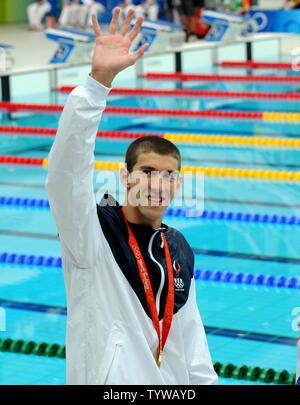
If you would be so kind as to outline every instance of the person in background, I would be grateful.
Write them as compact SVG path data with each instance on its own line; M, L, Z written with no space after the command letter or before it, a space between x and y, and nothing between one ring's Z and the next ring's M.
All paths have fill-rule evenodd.
M250 0L242 0L240 5L235 12L237 13L235 14L247 14L250 10L251 5Z
M65 27L73 27L78 26L79 22L80 9L82 6L80 0L68 0L66 4L64 6L59 17L58 23L59 21L60 26Z
M166 17L168 21L176 24L182 24L182 13L181 0L166 0L165 5L165 9Z
M106 10L101 0L82 0L82 7L81 5L79 20L79 25L83 28L87 28L85 27L91 28L92 26L92 14L96 14L97 15L100 13L104 13Z
M134 16L135 18L142 17L144 18L145 16L145 2L143 1L141 1L137 3L139 4L135 4L134 7Z
M284 9L299 9L300 7L300 0L296 0L292 1L288 0L285 0L284 7Z
M135 18L137 18L141 16L154 21L158 19L159 12L159 8L158 5L155 0L147 0L135 6Z
M124 1L119 3L113 10L112 9L113 14L117 7L118 8L120 9L120 13L118 21L118 27L120 27L123 23L130 9L136 10L136 6L132 3L132 0L124 0Z
M237 14L245 14L249 12L250 8L251 5L250 0L229 0L224 3L226 10Z
M182 12L182 23L183 21L184 28L186 35L186 42L197 39L197 37L195 33L196 19L195 15L196 11L195 4L194 0L181 0Z
M38 0L31 4L27 7L27 13L29 24L29 29L32 30L40 30L44 28L42 24L42 21L45 15L50 12L51 8L51 6L48 1L44 0Z

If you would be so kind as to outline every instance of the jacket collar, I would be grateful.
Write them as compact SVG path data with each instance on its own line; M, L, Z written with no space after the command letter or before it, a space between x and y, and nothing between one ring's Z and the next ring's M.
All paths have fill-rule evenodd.
M143 244L147 244L154 233L158 231L162 232L167 233L168 227L166 224L162 223L160 228L154 229L150 225L142 224L136 224L128 221L129 224L133 232L139 243ZM114 199L114 197L109 194L104 194L104 195L99 205L106 207L106 212L117 219L120 223L120 227L125 228L127 233L127 228L121 210L122 206ZM155 236L155 240L160 244L161 238L157 238Z

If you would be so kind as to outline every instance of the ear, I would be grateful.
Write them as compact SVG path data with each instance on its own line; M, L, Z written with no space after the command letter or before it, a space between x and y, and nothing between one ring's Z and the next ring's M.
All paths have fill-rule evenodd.
M176 183L174 194L176 196L179 192L182 186L183 181L183 177L179 172L179 176Z
M120 180L123 186L127 189L128 187L128 179L129 173L126 167L123 166L120 170Z

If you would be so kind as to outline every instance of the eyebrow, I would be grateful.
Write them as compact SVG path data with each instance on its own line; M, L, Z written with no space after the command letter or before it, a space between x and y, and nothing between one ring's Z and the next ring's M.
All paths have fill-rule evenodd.
M148 170L155 171L159 171L159 170L150 166L142 166L141 165L140 170ZM168 173L172 173L178 171L176 170L164 170L162 171L167 171Z

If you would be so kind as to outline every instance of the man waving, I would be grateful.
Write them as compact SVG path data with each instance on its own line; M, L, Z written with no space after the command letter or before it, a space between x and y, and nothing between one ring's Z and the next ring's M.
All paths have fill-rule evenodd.
M196 302L193 273L194 259L192 250L180 232L162 223L164 212L180 188L182 180L180 173L180 152L174 144L158 136L147 136L139 138L130 144L125 157L125 165L120 171L121 181L127 192L122 206L111 197L106 195L98 205L95 199L93 185L95 139L99 124L113 80L118 73L132 65L144 54L147 44L142 45L136 52L130 54L129 50L140 29L143 19L139 18L129 31L134 11L129 12L118 33L116 33L120 11L118 7L114 12L107 37L102 34L95 15L93 20L96 42L91 72L84 85L76 88L70 95L60 119L58 131L48 159L48 174L46 188L52 213L60 236L67 301L67 329L66 340L67 384L112 384L129 385L170 384L217 384L217 377L212 364L203 326Z

